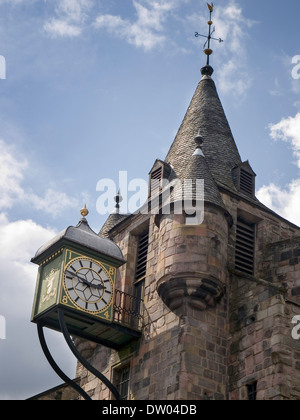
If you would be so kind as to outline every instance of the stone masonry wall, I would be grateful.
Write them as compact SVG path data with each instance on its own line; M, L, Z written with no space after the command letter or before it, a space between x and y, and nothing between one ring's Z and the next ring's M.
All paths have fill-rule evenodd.
M141 339L118 352L84 341L80 341L79 348L86 353L94 365L113 381L116 369L130 363L130 399L168 399L172 400L189 399L248 399L247 386L257 381L257 399L300 399L300 340L294 340L291 335L293 316L300 315L300 252L299 239L295 237L299 229L275 215L236 198L223 195L223 199L233 218L233 224L226 234L218 214L211 213L210 223L195 227L184 226L178 217L166 218L159 228L154 224L154 217L136 216L121 230L116 230L114 239L120 246L127 261L120 269L116 287L133 294L133 280L135 273L137 238L149 225L149 243L147 269L144 292L145 324ZM179 310L171 311L160 298L157 291L157 280L163 276L183 271L179 266L186 252L186 270L205 272L220 277L226 287L223 297L216 302L211 301L204 311L195 309L184 300ZM238 215L247 218L256 225L256 263L254 276L244 276L234 271L235 243L235 228ZM96 399L111 399L110 393L102 384L79 365L77 372L86 391ZM199 257L193 270L193 253ZM213 223L221 228L214 233L211 227ZM223 262L228 261L228 273ZM203 246L201 240L205 240L207 245Z
M237 216L238 212L256 224L256 257L255 276L241 276L233 270L231 275L229 295L230 330L231 336L229 354L229 399L237 400L242 399L248 399L247 386L257 381L257 399L265 400L288 399L299 399L300 386L299 341L293 340L291 333L293 326L291 322L293 314L297 313L298 295L300 282L299 259L299 240L295 235L300 232L296 227L271 213L267 213L258 208L253 207L228 197L226 202L231 203L232 214ZM234 262L234 225L229 240L232 245L232 256ZM295 302L288 302L292 297ZM234 204L239 206L234 210Z

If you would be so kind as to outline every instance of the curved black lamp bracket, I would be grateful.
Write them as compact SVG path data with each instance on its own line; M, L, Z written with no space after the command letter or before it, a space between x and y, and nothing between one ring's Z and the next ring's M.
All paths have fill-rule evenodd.
M73 354L82 365L107 386L117 400L123 400L118 391L112 383L101 373L90 364L78 351L72 340L65 321L64 316L64 312L62 309L58 309L58 317L61 330L68 345ZM77 384L66 375L58 366L54 360L48 348L46 343L42 325L38 322L37 326L39 339L44 353L49 363L54 370L60 378L74 389L86 400L92 400L92 398Z

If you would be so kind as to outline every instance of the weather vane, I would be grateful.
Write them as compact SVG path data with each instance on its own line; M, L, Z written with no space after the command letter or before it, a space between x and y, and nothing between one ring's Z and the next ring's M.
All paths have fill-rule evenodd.
M212 37L212 36L215 31L215 27L214 26L212 30L212 23L213 25L212 19L212 15L214 8L214 6L212 2L211 5L207 3L208 8L210 13L210 18L208 22L209 28L209 32L208 36L202 35L197 32L195 32L195 37L202 37L207 38L203 48L204 48L204 52L207 56L207 65L209 65L209 58L210 56L213 52L210 47L210 44L211 40L215 40L220 42L218 43L225 42L220 38L216 38Z

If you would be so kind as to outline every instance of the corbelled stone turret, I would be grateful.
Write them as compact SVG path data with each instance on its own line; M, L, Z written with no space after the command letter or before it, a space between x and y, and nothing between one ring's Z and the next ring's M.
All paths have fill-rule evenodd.
M209 306L214 306L223 296L228 277L227 267L228 243L228 234L229 228L232 224L232 219L222 199L218 186L232 190L236 189L231 175L233 168L242 163L213 81L211 77L213 70L210 66L205 66L202 70L202 77L176 137L165 160L173 169L170 175L170 181L179 180L182 187L179 194L173 193L173 201L180 200L189 200L196 208L202 200L202 217L190 224L190 217L186 214L162 215L159 220L159 226L161 234L159 238L159 262L157 268L157 289L160 296L170 309L179 311L183 310L185 304L198 309L205 309Z

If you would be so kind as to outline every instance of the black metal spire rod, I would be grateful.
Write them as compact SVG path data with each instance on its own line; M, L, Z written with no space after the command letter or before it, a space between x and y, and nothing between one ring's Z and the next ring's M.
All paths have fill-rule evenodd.
M204 45L204 52L207 56L207 66L209 66L209 58L210 56L213 52L210 47L211 43L211 40L216 40L220 42L218 43L225 42L220 38L216 38L212 37L212 35L215 31L215 28L211 29L213 23L212 20L212 15L214 8L214 6L212 2L211 5L207 3L208 8L210 13L210 18L208 22L209 27L209 31L208 36L202 35L197 32L195 32L195 37L202 37L207 38L207 40ZM207 45L207 49L206 47Z

